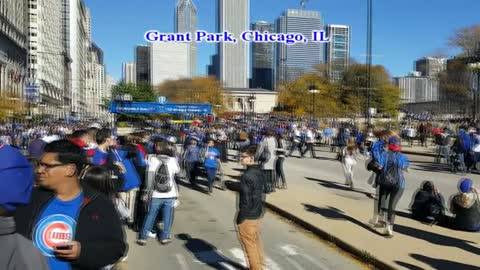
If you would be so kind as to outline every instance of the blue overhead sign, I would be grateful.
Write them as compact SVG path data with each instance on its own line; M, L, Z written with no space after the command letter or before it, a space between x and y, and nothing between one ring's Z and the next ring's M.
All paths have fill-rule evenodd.
M209 104L176 104L172 103L164 104L144 102L121 102L115 101L110 103L110 113L137 114L212 114L212 106Z

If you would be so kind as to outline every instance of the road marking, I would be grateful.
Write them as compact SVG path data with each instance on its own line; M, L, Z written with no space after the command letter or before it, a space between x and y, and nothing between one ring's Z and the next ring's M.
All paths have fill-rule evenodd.
M267 257L266 256L265 262L268 270L282 270L277 263L274 262L271 258Z
M298 270L305 270L302 266L295 261L293 260L288 256L287 256L285 257L284 257L288 262Z
M247 263L243 250L239 248L232 248L234 249L230 249L230 253L239 261L241 262L239 263L245 267L247 267Z
M284 245L280 247L286 254L290 256L294 256L298 255L298 253L295 246L288 244L286 245Z
M221 262L220 264L227 270L237 270L236 268L232 266L225 262Z
M176 257L181 268L181 270L189 270L189 268L186 261L185 257L181 254L176 254Z
M305 252L301 251L297 246L289 244L279 247L289 256L300 256L307 260L313 264L318 268L316 269L325 269L325 270L329 269L327 266L319 262L315 259L309 255Z

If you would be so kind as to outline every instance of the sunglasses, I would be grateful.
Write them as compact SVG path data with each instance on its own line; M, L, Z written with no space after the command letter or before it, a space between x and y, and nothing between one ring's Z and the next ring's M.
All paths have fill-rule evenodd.
M65 166L68 164L50 164L41 162L37 162L37 166L40 168L51 169L56 167Z

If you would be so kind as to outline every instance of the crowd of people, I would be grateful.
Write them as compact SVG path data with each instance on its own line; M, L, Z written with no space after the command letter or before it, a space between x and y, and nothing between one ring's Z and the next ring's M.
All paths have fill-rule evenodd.
M123 223L138 232L137 245L146 246L150 237L158 237L162 245L171 243L175 211L179 204L180 184L184 179L195 189L211 195L218 181L222 190L227 186L223 178L224 163L237 161L245 167L239 183L228 183L228 188L239 191L237 222L240 242L244 249L251 269L263 269L263 254L259 226L264 210L263 202L266 195L288 187L284 171L285 161L298 150L298 158L304 158L309 151L311 158L316 159L315 146L322 145L337 153L345 176L345 184L354 189L355 183L353 171L359 154L369 158L367 169L373 173L369 181L376 189L372 226L384 228L386 237L393 237L396 204L402 196L407 180L403 174L409 167L409 159L402 153L401 136L392 131L371 129L363 131L351 124L335 125L321 129L301 123L278 122L246 125L232 123L209 126L195 125L165 125L158 133L142 130L120 136L113 130L102 128L101 124L87 125L54 125L42 127L13 127L3 128L0 148L0 245L8 254L0 254L0 269L8 256L14 254L19 265L25 265L25 269L124 269L127 260L127 246ZM445 202L432 181L423 184L412 205L412 216L418 220L441 223L459 230L480 231L480 199L472 180L465 178L459 182L459 192L450 202L452 217L445 215ZM461 126L454 144L466 147L467 153L478 146L478 130ZM24 132L29 139L25 142L11 139ZM239 150L233 161L228 149ZM207 180L202 189L200 178ZM24 149L29 161L20 153ZM443 129L440 136L448 131Z

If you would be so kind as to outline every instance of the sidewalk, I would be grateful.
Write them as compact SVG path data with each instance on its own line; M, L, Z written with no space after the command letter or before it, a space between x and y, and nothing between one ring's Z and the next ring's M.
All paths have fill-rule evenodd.
M383 229L372 229L368 223L373 213L373 199L369 198L363 191L351 191L342 184L320 179L308 178L308 185L301 187L295 185L295 181L299 181L299 172L286 172L289 183L289 190L280 190L267 196L267 204L269 208L291 219L321 236L361 258L363 261L372 263L382 269L480 269L480 233L471 233L456 231L437 226L429 226L408 218L405 214L397 215L394 230L394 237L389 239L382 236ZM238 171L232 170L240 166L230 163L226 166L229 174L238 175Z
M437 146L431 146L429 141L428 149L427 147L425 147L419 146L417 142L414 142L414 146L410 146L406 141L402 141L402 152L406 154L417 155L429 156L434 157L436 156Z

